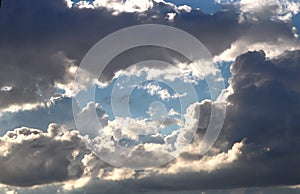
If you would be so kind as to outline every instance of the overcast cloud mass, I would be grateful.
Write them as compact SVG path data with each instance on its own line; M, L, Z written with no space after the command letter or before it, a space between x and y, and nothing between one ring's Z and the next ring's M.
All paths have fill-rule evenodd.
M75 194L79 193L116 194L159 193L164 194L187 193L224 194L265 193L300 193L300 61L299 20L293 20L300 13L300 2L296 0L238 0L234 1L218 0L212 3L220 7L215 13L208 13L199 5L200 9L184 0L175 4L159 0L99 0L89 1L55 0L3 0L0 14L0 193L11 194L27 194L56 193ZM192 61L173 50L151 46L131 49L117 56L107 65L99 80L93 80L86 70L79 67L83 58L92 46L107 35L123 28L141 24L163 24L181 29L196 37L208 50L221 70L203 66L202 72L205 76L222 73L226 87L217 99L210 99L206 90L203 75L196 74ZM194 84L200 101L186 107L183 117L186 122L182 123L179 114L180 109L174 104L182 98L190 98L188 93L173 91L155 82L148 82L134 90L130 97L122 94L117 100L130 102L134 118L123 118L113 115L111 106L113 85L117 80L142 79L148 76L154 80L161 77L171 82L181 81L185 84ZM205 145L204 136L208 129L213 109L218 117L227 109L219 137L206 154L198 155ZM117 168L92 152L86 142L100 142L102 155L113 159L126 158L128 167ZM166 161L162 153L166 150L176 153L176 149L187 142L187 146L175 159L164 165L153 168L139 169L128 168L133 164L143 167ZM174 72L161 65L142 68L128 68L134 64L146 60L159 60L175 65L180 71ZM72 105L72 98L92 84L97 84L96 99L84 99ZM78 130L73 116L73 110L87 122ZM116 145L135 148L126 154L120 155L115 149ZM165 109L159 109L161 104L152 104L153 100L167 104ZM99 131L95 127L99 121L104 128ZM157 110L164 118L154 118ZM91 119L95 109L98 120ZM96 135L100 138L90 139L87 135ZM132 133L137 131L145 133L139 136ZM149 130L158 134L148 134ZM156 39L164 41L162 36ZM76 75L79 81L74 82ZM121 92L121 81L118 86ZM155 121L150 123L149 117Z

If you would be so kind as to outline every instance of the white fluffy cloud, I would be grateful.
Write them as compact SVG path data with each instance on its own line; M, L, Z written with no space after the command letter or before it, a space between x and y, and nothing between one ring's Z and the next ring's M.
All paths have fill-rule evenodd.
M187 110L182 121L176 118L163 118L164 120L141 119L121 118L116 118L112 121L109 121L107 126L100 130L97 137L96 137L89 142L91 149L101 158L112 165L129 167L136 169L146 168L163 165L169 162L182 151L192 141L194 133L198 124L199 104L197 103L190 106ZM162 130L172 124L177 125L177 129L170 134L165 136L161 134Z
M77 6L80 8L90 8L94 9L101 8L105 8L112 11L114 15L117 15L123 12L127 12L131 13L136 12L143 12L148 10L152 8L153 6L153 1L151 0L141 0L137 1L133 0L122 1L118 0L95 0L91 2L91 3L87 1L80 1L75 4ZM68 5L70 5L70 3L68 0Z
M170 12L165 16L167 16L169 21L173 21L175 16L176 16L176 13L185 12L191 12L192 8L190 6L186 5L182 5L177 7L176 5L162 0L128 0L124 1L120 0L95 0L91 2L83 0L76 3L70 0L65 0L68 7L70 8L74 6L79 8L81 9L85 8L90 9L97 9L104 8L108 10L112 11L113 15L117 15L121 13L142 13L152 9L155 5L156 4L161 3L166 5L173 9L175 12Z
M180 94L176 93L172 95L167 89L163 89L158 83L152 83L152 82L145 85L138 87L138 88L142 89L147 90L150 95L152 96L157 95L163 100L167 100L179 98L187 95L187 93Z
M127 69L121 70L117 72L114 78L117 78L123 76L131 77L134 76L145 78L147 80L164 80L173 82L175 80L179 80L185 83L198 83L198 81L203 80L209 76L214 76L221 72L211 61L211 63L203 61L196 61L192 63L176 63L176 66L171 65L167 64L164 64L159 67L155 63L151 62L150 64L155 64L152 66L148 66L147 64L141 67L141 66L134 65Z
M240 55L248 51L256 51L263 50L268 58L274 58L278 57L283 54L281 53L284 51L290 50L291 51L300 49L300 42L297 37L296 33L295 32L295 37L292 39L279 38L276 40L272 42L264 42L252 40L247 39L247 38L239 40L231 44L231 47L222 52L220 55L215 57L215 61L232 61L236 58L235 57Z
M254 19L269 18L271 17L282 20L290 20L292 16L297 14L300 10L300 3L299 1L291 0L240 0L239 3L240 10L245 14L249 14Z
M250 19L256 21L260 19L273 19L286 20L284 21L290 20L292 16L297 14L300 10L300 2L297 0L214 0L218 3L225 5L233 5L240 9L240 10L244 16L245 15Z
M195 155L195 159L193 160L184 160L186 159L180 157L176 159L176 162L171 163L166 167L168 168L159 169L159 174L173 174L187 172L202 172L200 171L208 172L212 172L226 167L226 165L229 165L238 160L239 158L242 154L242 147L246 144L242 141L243 142L238 142L233 145L229 150L225 152L217 153L216 155L208 156L204 156L200 159L197 159L196 153ZM197 147L192 146L188 149L197 149Z

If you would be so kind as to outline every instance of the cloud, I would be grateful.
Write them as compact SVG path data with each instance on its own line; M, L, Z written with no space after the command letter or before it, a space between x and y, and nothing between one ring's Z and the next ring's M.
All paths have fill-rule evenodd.
M191 142L198 123L198 113L197 109L199 105L196 103L187 108L182 120L175 118L163 118L163 120L147 119L149 118L142 119L138 118L134 119L130 118L116 118L112 121L109 121L107 126L97 132L98 136L90 138L91 139L88 144L92 151L103 160L113 166L140 169L149 168L163 165L173 160L180 152L184 151L185 147ZM163 135L163 131L167 129L171 124L176 126L169 134Z
M193 190L288 185L299 184L300 176L298 171L299 141L299 85L299 44L293 26L287 21L266 19L257 14L255 19L246 13L251 12L251 6L258 6L256 1L252 4L243 1L243 15L234 9L223 10L209 16L197 10L191 10L187 7L177 8L171 4L160 2L139 1L136 7L137 1L105 1L106 4L93 9L82 9L88 5L82 2L76 5L69 1L25 1L9 0L0 14L0 34L2 38L0 44L0 89L0 109L32 109L56 97L58 88L67 90L70 86L76 69L84 55L93 44L106 35L121 28L137 24L152 22L171 25L187 31L199 38L218 60L232 60L242 53L247 52L237 58L231 69L233 77L230 81L231 90L227 98L228 110L222 133L214 146L206 156L199 156L198 151L201 147L199 143L207 128L212 102L204 102L191 107L185 116L188 121L182 128L194 126L199 119L193 115L198 111L200 116L197 133L191 145L178 158L168 165L152 170L134 170L125 168L117 169L107 164L89 152L77 130L69 131L52 123L46 131L24 127L8 132L0 138L0 180L3 184L23 187L28 186L40 185L41 188L30 188L23 193L40 193L44 188L48 193L61 192L80 193L85 191L91 193L134 193L183 190L188 191ZM159 136L144 137L145 147L139 146L131 154L135 155L127 164L135 162L141 166L153 161L158 162L165 159L159 154L135 152L139 149L155 149L165 141L171 150L185 142L194 134L188 133L172 133L166 139ZM109 140L135 144L140 138L112 128L119 128L117 120L106 123L107 119L99 104L91 103L79 111L90 126L85 127L91 129L93 125L88 118L91 110L97 108L107 128L103 133L107 133ZM141 60L140 54L131 54L136 58L122 61L122 55L118 56L125 66L120 66L117 60L113 61L116 65L108 68L106 72L107 80L113 78L115 73L128 67L130 63ZM173 62L168 54L175 54L165 49L158 49L152 52L148 51L146 57L153 59L159 52L161 58ZM40 119L45 112L44 107L38 107L32 119ZM66 98L79 90L83 86L76 86L74 90L67 91ZM138 126L132 125L135 129L147 129L144 122L140 122ZM183 65L181 70L190 74L194 69ZM106 154L113 157L120 156L108 148ZM171 12L176 14L172 21L164 19ZM151 76L155 77L163 69L157 68ZM274 5L268 3L262 7L263 13L266 8ZM279 12L277 8L274 13L266 12L268 16L286 11ZM60 120L55 117L44 119L48 121ZM178 64L186 64L186 59L180 59ZM204 66L207 74L215 72ZM93 83L94 80L82 80L83 83ZM171 81L175 75L166 74ZM266 51L246 52L261 49ZM295 7L290 7L287 11L293 11ZM63 106L58 111L68 109ZM14 115L25 116L20 112ZM60 107L58 102L52 106ZM172 111L170 115L177 114ZM82 74L88 75L89 71Z
M186 62L180 62L173 58L173 62L170 63L154 61L147 61L136 64L131 66L123 69L116 72L113 79L121 78L124 83L118 81L118 86L122 88L126 87L125 85L131 82L133 86L129 87L136 87L148 90L150 95L158 94L164 100L172 98L180 97L184 96L184 94L176 94L172 97L171 94L167 94L167 91L164 91L164 89L154 85L156 82L162 82L170 87L174 90L186 91L184 89L180 89L176 86L179 84L186 84L185 88L186 87L191 87L187 84L197 84L200 80L204 80L210 77L217 78L221 71L213 64L203 60L201 61L199 60L192 63ZM157 81L155 82L140 86L142 84L140 80L152 80ZM130 80L131 81L126 81L126 78Z
M95 131L94 127L97 126L95 121L91 120L92 111L96 110L97 115L102 125L103 126L107 125L108 117L102 107L97 103L92 102L88 103L83 107L75 102L74 103L74 107L72 107L72 98L68 97L65 97L61 95L57 95L56 97L51 100L47 106L39 106L35 109L15 112L7 112L0 116L0 126L1 130L0 134L3 135L8 131L13 130L16 128L24 127L40 129L43 131L47 131L49 123L55 123L63 126L69 129L76 129L76 126L74 122L73 110L77 117L82 117L82 119L86 121L85 125L81 126L87 134L88 131Z
M133 191L144 191L155 192L165 190L190 190L226 188L254 187L284 185L294 185L298 183L300 174L296 171L298 167L299 139L298 125L296 119L299 115L299 89L298 85L299 51L287 52L275 59L267 59L262 51L260 52L249 52L238 57L231 69L233 76L230 82L233 92L228 98L228 110L222 133L215 145L206 156L198 157L196 153L199 148L199 143L192 144L191 149L187 149L179 158L168 165L160 168L158 174L150 170L135 181L130 179L121 181L122 185L130 185ZM206 126L205 121L198 130L201 139L201 130L205 130ZM164 172L174 172L173 176ZM275 178L279 173L282 178ZM208 119L210 111L207 112ZM205 109L209 109L209 105Z
M255 176L255 174L250 172L253 167L262 170L259 174L260 178L258 180L260 186L282 184L295 184L299 179L299 172L292 170L297 168L299 150L295 149L299 143L299 134L298 125L296 119L299 115L299 88L297 84L299 77L299 61L300 50L287 52L275 59L268 59L263 51L257 52L249 52L238 57L231 68L232 76L230 83L234 92L228 97L228 101L231 105L227 108L227 115L221 136L223 141L228 137L227 141L231 142L243 138L247 138L247 145L244 150L245 158L239 162L238 166L249 176ZM272 178L280 172L282 178L278 179ZM249 180L248 185L255 185L255 183ZM256 165L252 167L246 165L252 163Z
M127 9L142 9L143 5L148 3L152 4L152 1L138 1L127 1L123 3L119 1L107 1L102 9L89 10L70 7L75 5L70 1L51 1L47 0L42 2L28 2L23 4L17 1L11 1L5 4L5 8L1 13L0 25L3 30L0 33L3 40L0 45L1 61L1 71L2 73L0 83L1 91L0 100L1 98L0 109L3 111L11 111L26 110L35 108L47 101L53 96L58 88L66 90L66 95L71 96L81 87L72 85L75 71L82 71L80 77L88 78L88 72L76 68L85 54L91 46L106 35L119 29L120 28L143 23L141 16L138 16L133 13L124 13L131 12ZM117 16L112 15L113 11L109 10L116 4L120 5L114 8L119 8L120 14ZM94 4L99 6L103 1L95 1ZM7 22L15 19L15 25ZM93 82L93 80L81 80L85 82ZM45 8L49 10L47 13L42 10ZM18 8L24 10L19 13ZM159 12L156 14L165 16ZM87 31L79 30L81 28ZM57 15L63 16L58 18ZM161 5L165 5L162 1ZM147 10L140 10L143 12Z
M292 0L270 0L256 1L243 0L239 1L239 8L244 14L251 15L249 16L256 20L262 18L274 18L284 20L290 20L292 16L297 14L300 10L299 9L300 3L296 1Z
M1 135L5 134L8 130L13 130L16 128L23 127L23 126L31 128L37 128L47 132L48 124L55 122L61 125L69 123L73 121L72 104L72 99L67 97L61 97L61 96L54 99L48 107L43 106L39 106L38 108L32 110L20 111L12 113L8 112L4 113L1 117L0 125L1 131Z
M0 96L1 101L0 108L12 111L16 111L20 109L26 109L25 104L32 105L32 107L36 107L38 103L42 103L46 100L50 100L51 96L56 92L55 85L57 83L65 83L68 79L68 68L72 65L71 61L66 58L63 53L59 52L55 53L43 53L43 51L34 50L37 48L27 49L24 44L17 49L23 53L12 53L13 46L9 45L1 44L0 48L3 60L1 62L1 71L2 73L0 82L2 88ZM36 94L39 88L40 94Z
M214 56L219 56L218 60L232 60L238 55L249 50L265 49L267 54L273 57L272 50L277 56L284 49L290 50L300 48L292 25L288 22L265 20L252 21L246 18L240 23L241 15L235 10L224 10L211 15L206 15L198 10L190 10L187 6L179 7L160 1L155 2L149 1L106 1L102 9L80 9L69 1L52 1L48 0L36 3L31 1L25 3L13 0L5 3L5 8L1 12L0 22L1 30L0 34L3 39L0 45L1 65L0 88L10 88L10 90L0 90L0 108L4 111L16 111L24 109L33 109L47 101L55 94L58 88L65 89L68 95L81 88L77 86L68 90L74 77L74 71L87 51L95 43L106 35L119 29L133 25L151 22L171 25L187 31L202 41ZM118 65L112 66L105 72L111 79L114 73L123 68L128 68L127 62L135 62L140 59L136 56L148 56L144 55L136 55L135 60L122 60L124 66L118 68ZM151 59L167 58L168 52L156 51L148 52ZM177 13L172 24L165 19L168 13ZM118 15L111 15L116 10L110 10L114 4L121 5L114 8L119 9ZM131 8L134 13L136 8L141 14L130 13ZM100 5L103 1L94 1ZM15 21L14 25L6 21ZM47 6L47 12L42 11ZM277 44L283 45L278 49ZM197 26L192 28L189 26Z
M209 103L202 104L202 109L199 126L196 137L190 147L171 163L158 169L142 171L131 177L140 177L137 179L123 179L118 182L122 185L130 186L130 192L144 191L155 192L166 190L171 191L186 190L217 189L248 187L257 187L283 185L294 185L298 183L300 174L297 170L299 150L298 125L296 119L299 115L299 88L298 84L299 51L287 52L275 59L267 59L262 51L260 52L249 52L238 57L231 69L233 76L230 82L233 92L229 95L226 119L222 132L217 142L206 156L198 156L199 144L207 126L210 115ZM107 189L102 192L119 192L123 187L119 185L118 188L109 186L110 182L105 182ZM93 180L86 185L92 184L90 192L101 187L101 182ZM279 173L282 178L275 178Z
M218 3L224 5L232 5L234 6L241 11L243 15L255 21L259 20L260 19L268 19L286 20L290 20L292 16L297 14L299 11L299 2L296 0L259 0L261 1L256 0L252 1L248 0L214 0Z
M200 105L200 123L193 143L173 162L160 168L141 171L133 171L129 169L115 169L89 153L84 154L79 163L73 162L72 171L68 167L72 162L66 162L65 168L69 169L63 178L57 180L66 180L59 187L65 186L64 192L79 192L84 191L94 193L118 193L125 189L128 193L168 191L181 191L216 189L286 185L294 185L298 183L300 174L296 171L299 162L297 158L299 154L298 126L296 119L299 115L299 88L298 84L299 74L299 51L287 52L275 59L267 59L264 52L249 52L238 57L230 70L233 76L230 82L233 91L228 97L227 114L222 133L215 145L206 156L198 156L197 151L209 120L211 103L207 102ZM59 135L60 131L51 126L46 134L38 130L19 129L9 133L1 139L8 145L2 146L2 157L9 157L13 151L23 156L21 151L29 149L27 144L33 145L36 139L48 141L52 138L50 145L55 145L58 141L65 145L75 145L60 139L66 139L78 142L76 132L66 132ZM59 149L72 161L72 153L76 146L72 146L69 150ZM12 175L7 172L8 176L2 178L2 180L15 185L20 185L8 180ZM7 165L18 166L12 158L9 163L1 163ZM41 158L61 157L61 154L54 154ZM27 180L26 184L41 184L32 180ZM80 177L76 172L76 165L80 166ZM22 169L16 176L28 171ZM281 179L275 176L280 173ZM77 182L81 187L74 186ZM35 149L35 146L30 146L30 149ZM52 170L53 175L58 171ZM19 180L14 177L10 180ZM141 160L145 162L148 158ZM255 169L260 169L259 173ZM49 152L40 152L44 154Z
M172 95L167 89L163 89L158 83L149 83L145 85L144 85L138 88L146 89L151 96L157 95L163 100L167 100L179 98L187 95L186 93L180 94L176 93Z
M165 168L159 169L159 174L173 174L189 172L212 172L226 167L226 165L229 165L237 161L242 154L242 148L245 143L243 142L237 142L227 152L223 152L210 156L204 156L200 159L197 160L197 151L197 146L191 146L190 150L195 151L196 151L196 153L194 153L194 158L186 159L188 158L181 157L177 158L175 162L171 163ZM188 152L185 154L192 154L192 152Z
M1 56L1 88L10 86L11 90L2 90L0 97L1 101L0 108L9 111L23 109L24 105L29 104L33 108L42 103L49 100L55 93L58 85L66 85L70 83L74 76L74 66L78 64L86 51L99 37L103 37L106 32L93 32L94 36L90 36L88 31L83 33L78 31L78 25L75 21L81 20L86 21L90 21L87 16L92 14L94 18L100 18L104 21L106 16L113 22L113 16L103 11L92 11L88 15L80 14L86 12L75 9L70 11L62 1L50 1L21 3L17 1L10 1L5 4L6 8L1 11L1 15L0 24L1 28L7 30L1 30L0 34L3 39L0 44ZM93 27L100 29L108 23L99 21L81 23L80 25L86 25L88 30ZM126 21L126 16L123 16L125 20L119 21L119 28L123 25L121 21ZM19 5L23 12L16 14ZM132 16L132 24L136 23L136 18ZM16 24L8 23L7 22L15 19ZM50 12L41 11L46 7ZM55 17L60 14L64 15L59 18ZM45 12L41 16L38 14Z
M70 110L69 111L73 113L74 117L72 121L65 123L65 127L73 129L78 129L83 136L87 135L91 138L96 136L98 135L98 131L102 129L108 125L108 120L109 122L108 116L105 111L99 103L92 102L88 102L85 107L81 108L79 107L73 106L74 108ZM94 112L96 115L96 120L93 116ZM78 118L80 118L82 122L81 121L80 123ZM77 102L72 102L75 103L79 103ZM75 123L74 121L75 118Z
M83 167L80 161L77 157L80 157L80 154L89 152L86 148L78 133L74 131L67 131L54 124L50 124L47 132L43 132L39 130L27 128L25 127L16 129L13 131L7 132L0 140L0 147L1 151L0 162L0 167L1 171L0 180L3 184L18 186L29 186L54 182L66 181L64 180L79 178L83 171Z
M93 8L91 9L105 8L113 12L112 14L115 15L117 15L123 12L133 13L136 12L144 12L152 8L153 6L153 1L151 0L142 0L138 1L130 0L125 1L113 0L104 0L106 1L100 0L95 0L91 2L91 3L87 1L80 1L75 4L75 6L77 6L80 8ZM71 3L67 4L70 5L70 4Z
M149 194L244 194L248 193L253 194L283 194L281 193L290 194L295 194L299 193L299 189L288 188L282 187L276 187L274 188L244 188L236 189L208 190L204 190L188 191L190 190L182 191L157 191L153 192L149 191L145 191L144 193ZM11 191L16 192L19 194L38 194L43 193L50 194L56 191L54 189L50 187L43 187L45 188L27 189L22 189L20 188L12 190L7 189L6 191ZM81 191L77 191L71 190L73 191L60 191L60 193L73 194L79 194L83 192ZM119 192L126 192L126 191L125 187L124 190L125 191L119 190ZM97 191L90 191L90 193L97 193ZM102 185L103 189L106 185ZM134 191L130 193L134 194Z
M232 42L229 48L225 49L220 55L215 57L215 60L219 60L232 61L238 56L248 51L253 51L264 50L268 58L274 58L282 54L286 50L296 50L300 48L300 43L297 37L297 32L295 32L294 27L288 22L284 22L274 21L266 19L262 19L254 22L252 22L246 19L241 22L250 28L242 34L240 38ZM240 17L243 18L242 14ZM272 35L269 34L272 33Z

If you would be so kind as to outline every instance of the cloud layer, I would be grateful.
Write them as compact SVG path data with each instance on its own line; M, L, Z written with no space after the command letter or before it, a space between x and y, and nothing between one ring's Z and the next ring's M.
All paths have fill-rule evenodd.
M117 1L93 1L94 10L80 7L80 3L69 9L65 2L58 0L54 1L30 2L13 1L5 2L0 21L1 30L0 34L2 38L0 47L2 59L1 64L1 109L13 111L20 109L31 109L54 95L57 85L66 85L72 80L73 74L72 67L79 65L81 59L91 46L106 35L124 27L148 22L172 25L187 31L199 39L218 60L233 60L237 56L249 50L257 50L264 49L267 55L271 57L279 55L282 50L299 49L299 42L296 37L296 33L290 21L269 20L267 16L255 21L239 14L237 10L223 10L212 15L205 15L201 11L187 9L187 7L177 7L172 4L161 1L142 1L137 4L132 1L121 3ZM169 12L176 14L173 21L169 21L165 18ZM116 72L119 68L111 68L108 73ZM163 54L155 54L158 59ZM267 9L270 4L265 4Z

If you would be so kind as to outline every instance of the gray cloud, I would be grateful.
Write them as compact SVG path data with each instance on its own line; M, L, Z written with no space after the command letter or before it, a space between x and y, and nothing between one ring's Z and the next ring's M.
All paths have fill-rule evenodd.
M163 167L160 173L155 173L150 176L140 179L134 180L128 179L118 181L125 188L131 188L132 193L147 192L188 190L211 189L224 189L246 187L260 187L284 185L295 185L299 184L300 173L297 171L299 162L299 126L297 122L299 115L299 98L298 79L297 73L299 68L299 62L300 51L287 52L278 58L272 60L265 58L264 51L258 52L250 52L238 57L231 69L233 76L231 80L231 85L233 92L228 98L229 105L227 110L227 114L222 133L218 141L215 146L208 155L213 156L208 160L212 163L213 157L219 155L217 161L221 161L222 151L227 151L232 148L233 144L244 139L244 145L240 148L241 153L237 160L215 169L211 172L201 171L198 166L193 170L185 172L180 170L175 174L162 173L174 166L183 168L189 165L196 166L195 159L200 161L200 164L206 163L203 160L206 156L195 158L196 154L193 154L197 148L198 143L194 141L193 149L184 153L178 158L167 166ZM202 110L202 117L199 134L202 134L201 130L205 129L207 117L205 113L210 111ZM90 185L92 193L101 183L96 181ZM118 192L117 188L111 187L110 192ZM249 190L245 193L257 192L261 191ZM205 104L204 108L209 110L209 104ZM264 193L269 193L273 191L270 190L263 190ZM286 192L296 192L292 189L287 189ZM105 182L104 184L109 188L110 182Z
M1 153L0 158L0 166L1 172L0 179L1 183L18 186L29 186L43 184L47 183L64 181L70 179L79 178L83 171L83 166L79 159L81 153L90 153L86 148L78 133L65 131L55 124L50 124L47 132L43 133L42 131L23 127L7 133L0 140Z
M266 20L238 22L240 17L237 10L224 10L211 15L206 15L196 9L190 12L180 11L175 18L174 22L169 22L164 18L167 13L176 11L174 7L163 3L154 3L152 8L140 14L134 13L124 13L114 16L106 8L89 9L68 8L63 1L29 1L25 2L16 0L5 2L0 14L1 39L0 46L1 66L0 87L11 86L11 91L0 91L0 108L7 108L13 105L23 105L27 103L35 103L41 100L36 94L37 90L41 92L46 100L54 94L56 83L68 84L72 77L68 71L68 66L78 65L84 55L92 45L105 36L121 28L142 23L161 23L178 27L192 34L205 44L213 55L218 55L227 49L231 51L223 55L226 59L234 57L240 53L233 50L234 44L238 46L238 50L245 51L241 46L262 43L258 48L264 48L264 43L273 43L268 50L273 49L276 44L284 45L284 50L297 46L291 23L279 21ZM149 56L157 56L158 60L172 53L158 51L149 52ZM107 70L108 75L112 75L119 67L115 67Z
M232 105L228 109L228 114L224 126L223 135L231 142L247 137L247 145L244 151L245 158L238 164L238 168L242 168L239 172L253 178L248 180L246 184L252 184L257 186L294 184L298 183L300 175L297 170L299 161L298 159L299 151L299 126L298 122L300 100L298 83L299 76L300 51L286 52L278 58L270 60L266 58L264 52L250 52L238 57L232 67L232 74L231 85L234 93L227 98ZM255 169L260 169L259 173L254 173Z
M299 91L297 85L293 84L299 77L288 76L284 73L278 75L278 72L296 72L299 67L299 51L287 52L279 58L271 60L265 58L264 52L248 52L238 57L231 70L233 74L231 81L233 92L228 98L230 104L223 130L218 142L208 155L195 158L199 144L195 141L185 153L168 165L157 169L142 171L134 171L123 169L118 170L103 164L103 162L86 152L77 163L71 159L71 152L79 148L85 150L84 146L80 146L80 139L75 132L62 135L70 141L59 141L52 138L57 134L55 130L48 130L47 134L36 130L25 129L7 133L3 138L1 149L6 149L15 154L4 156L8 151L3 150L2 159L3 171L6 176L1 178L1 182L13 185L30 185L61 181L62 185L76 185L79 177L83 178L86 176L91 178L84 186L63 191L73 193L86 191L90 193L115 193L124 192L131 193L188 190L228 189L232 188L273 186L284 185L299 185L300 175L297 170L299 162L298 158L299 152L299 136L297 120L299 113ZM203 121L200 122L199 134L201 135L207 124L207 117L210 107L209 103L205 103L201 110ZM205 164L206 159L210 165L214 162L218 162L215 168L208 172L205 167L202 171L197 165ZM29 173L28 169L36 169L42 167L37 175L38 181L34 178L28 179ZM54 162L48 168L40 164L40 156ZM232 145L246 138L241 147L235 152L231 152ZM24 159L24 155L38 150L43 150L30 160ZM173 167L180 168L187 167L184 171L180 170L175 173L167 172ZM237 153L238 157L232 161L228 159L235 155ZM13 144L17 136L21 143ZM17 173L10 169L19 169ZM22 160L22 167L17 161ZM292 189L285 190L292 193ZM256 192L250 190L245 193ZM65 181L73 178L71 182ZM265 189L265 193L271 192ZM54 164L63 165L59 167ZM48 160L44 159L43 164ZM111 181L112 177L116 181Z
M5 5L1 12L0 23L1 29L6 29L0 31L1 40L0 44L1 62L1 87L10 86L13 88L9 91L1 91L0 97L1 101L0 108L6 108L12 105L22 105L26 103L31 103L40 102L36 92L40 90L44 97L51 97L55 91L54 87L56 82L61 83L65 83L70 81L70 77L68 72L68 67L73 65L72 58L78 64L81 59L90 46L103 36L115 30L125 26L136 24L138 19L135 16L126 14L118 17L115 17L103 10L99 11L68 9L62 1L41 1L37 2L9 1Z
M147 192L143 192L146 194L283 194L281 193L290 194L298 194L300 189L294 188L275 187L277 188L248 188L232 189L212 190L203 190L189 191L191 190L185 191L163 191ZM55 193L57 188L56 188L52 186L45 186L44 188L28 189L8 189L4 190L3 188L3 193L5 193L5 191L14 191L18 193L19 194L35 194L46 193L48 194ZM80 194L83 192L81 191L72 191L70 192L64 192L62 193L71 194ZM130 193L134 194L134 191ZM121 191L119 192L123 192L125 191Z

